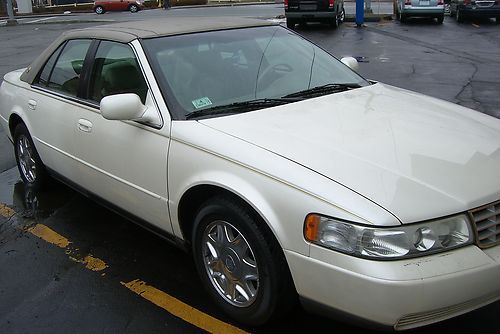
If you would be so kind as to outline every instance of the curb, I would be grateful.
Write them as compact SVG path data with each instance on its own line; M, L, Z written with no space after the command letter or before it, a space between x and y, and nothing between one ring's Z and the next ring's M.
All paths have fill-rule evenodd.
M215 7L238 6L266 5L277 4L283 4L283 1L277 0L279 1L246 2L232 2L228 1L217 3L209 3L205 5L199 5L177 6L171 7L170 10L183 9L194 8ZM94 14L94 11L76 11L68 14L60 13L48 13L38 14L18 15L14 15L14 19L41 18L49 17L68 16L73 16L81 14ZM6 16L1 16L0 20L7 20L10 19ZM151 10L162 9L160 6L156 8L149 8L145 10Z

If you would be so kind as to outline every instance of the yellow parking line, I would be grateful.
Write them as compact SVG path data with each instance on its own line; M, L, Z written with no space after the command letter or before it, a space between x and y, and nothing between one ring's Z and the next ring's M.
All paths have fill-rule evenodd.
M5 218L10 218L15 215L15 211L9 207L5 205L0 203L0 215L4 217Z
M28 233L29 232L45 241L55 245L61 248L65 248L69 246L70 242L68 239L54 231L48 227L42 224L36 224L35 226L28 229Z
M143 281L137 279L127 283L121 281L121 284L140 296L165 310L171 314L199 328L211 333L219 334L245 334L246 332L236 327L215 318L196 309L168 294L152 286L148 285ZM34 226L29 228L27 231L41 239L56 246L66 250L66 253L72 261L84 264L87 269L94 271L101 271L109 267L104 261L89 254L82 259L79 255L78 257L71 256L79 250L70 248L71 241L45 225L39 223ZM0 203L0 215L6 218L9 218L15 215L15 211L4 204Z
M221 321L202 312L190 306L160 290L152 286L148 285L143 281L137 279L126 283L121 281L121 284L142 297L167 311L168 312L210 333L223 333L225 334L248 333L236 327Z

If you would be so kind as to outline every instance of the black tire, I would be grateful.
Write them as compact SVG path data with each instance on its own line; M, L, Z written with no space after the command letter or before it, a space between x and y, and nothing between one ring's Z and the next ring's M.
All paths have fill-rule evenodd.
M48 176L45 167L36 150L35 146L26 126L22 122L16 126L13 136L15 156L18 169L23 182L34 189L41 189L46 183Z
M295 28L296 23L297 25L297 20L293 19L288 19L287 17L286 22L287 29L288 28L294 30Z
M129 9L129 10L131 13L135 13L139 11L139 9L137 5L131 4L128 9Z
M209 200L202 205L195 218L192 240L194 261L199 275L204 286L215 303L226 313L234 319L241 323L252 326L259 326L274 318L284 314L294 306L297 299L290 273L280 246L267 226L263 226L264 222L250 209L229 197L219 196ZM249 263L255 266L255 273L248 273ZM237 284L233 282L241 283L238 277L243 277L245 284ZM253 283L247 284L248 277L253 277ZM233 235L233 241L239 239L234 244L229 241ZM249 293L237 293L242 290Z
M105 11L103 7L101 6L97 6L94 8L94 12L97 14L101 14L105 13Z
M407 22L407 18L406 15L405 15L400 12L398 12L399 16L398 14L398 19L401 23L405 23Z
M329 24L331 28L335 29L339 27L339 21L337 16L334 16L336 17L329 20Z
M499 24L500 24L500 16L497 16L496 19L496 23Z
M442 24L444 21L444 15L437 17L437 20L438 24Z
M456 20L458 23L462 23L464 22L464 18L462 12L457 8L455 15Z

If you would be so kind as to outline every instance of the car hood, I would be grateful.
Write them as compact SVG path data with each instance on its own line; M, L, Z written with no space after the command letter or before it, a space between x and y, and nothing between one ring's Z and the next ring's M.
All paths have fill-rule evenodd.
M405 223L435 218L467 210L500 199L500 120L454 104L416 93L378 83L366 87L243 114L200 120L201 123L274 153L312 170L358 193L385 208Z

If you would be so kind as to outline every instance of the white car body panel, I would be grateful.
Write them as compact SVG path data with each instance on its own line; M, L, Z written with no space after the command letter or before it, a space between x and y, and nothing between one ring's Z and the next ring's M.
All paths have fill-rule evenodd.
M274 154L205 126L196 121L174 121L172 127L172 141L169 154L169 188L170 210L176 235L181 236L177 211L180 198L188 189L201 184L215 185L237 194L256 210L267 222L276 235L283 248L293 250L303 254L309 254L309 245L303 237L303 222L308 213L317 212L364 224L371 224L369 217L377 217L377 221L383 222L388 225L400 225L399 221L386 210L345 188L317 174ZM359 209L355 215L346 208L354 204Z
M146 104L150 116L158 115L157 123L153 126L133 121L104 120L96 105L68 99L20 81L21 70L7 74L0 90L0 121L10 139L9 120L14 113L25 123L46 166L95 195L180 239L187 237L180 222L179 205L185 194L195 187L209 185L227 190L249 204L270 228L283 249L298 295L321 305L398 329L417 327L463 313L500 299L500 245L483 250L473 244L444 252L405 260L377 261L351 256L312 244L304 239L304 220L309 213L316 213L357 224L388 227L427 220L463 212L500 199L500 121L454 104L382 84L378 84L243 114L195 120L172 120L165 101L139 42L135 39L131 43L149 87ZM37 106L30 109L28 102L35 99ZM414 316L419 321L413 322L405 320Z
M375 202L390 211L404 223L415 222L450 215L500 199L500 122L486 115L434 98L380 84L285 105L263 112L256 111L240 115L202 120L204 124L285 157L340 183Z
M475 246L470 246L450 252L432 255L421 258L396 261L374 262L337 253L333 254L324 248L312 246L311 259L296 253L285 251L292 273L297 290L302 297L326 305L335 305L335 309L365 319L377 319L378 322L399 330L412 328L442 320L468 312L500 299L500 247L482 251ZM407 317L413 320L404 322Z
M57 170L60 174L69 179L74 179L77 177L75 155L75 146L73 132L72 128L66 126L73 121L76 110L81 107L80 105L65 98L51 94L39 89L34 89L18 79L23 71L19 70L7 74L2 85L2 111L6 110L16 114L23 119L31 135L37 150L42 158L43 162L48 166L58 166ZM36 105L33 109L29 107L30 101L34 101ZM50 126L46 123L49 117L51 120ZM5 131L10 134L7 124ZM61 129L54 132L54 127Z

